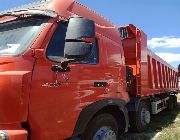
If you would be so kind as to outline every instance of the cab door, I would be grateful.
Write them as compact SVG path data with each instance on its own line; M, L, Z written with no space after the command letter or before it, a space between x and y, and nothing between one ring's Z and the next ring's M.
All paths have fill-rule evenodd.
M80 62L69 64L71 70L68 72L53 72L51 69L53 65L61 65L48 59L48 56L58 56L63 58L64 52L65 37L67 29L67 24L64 22L58 22L56 29L51 38L50 42L44 41L49 43L47 45L45 42L41 50L43 52L41 56L37 58L36 63L34 69L32 81L32 89L30 99L29 119L31 130L31 136L33 140L42 140L47 139L56 140L68 138L72 135L76 122L81 111L84 107L92 102L97 99L97 97L101 98L99 94L100 93L94 86L95 81L103 80L104 76L99 64L98 59L98 45L94 44L91 55L85 60Z

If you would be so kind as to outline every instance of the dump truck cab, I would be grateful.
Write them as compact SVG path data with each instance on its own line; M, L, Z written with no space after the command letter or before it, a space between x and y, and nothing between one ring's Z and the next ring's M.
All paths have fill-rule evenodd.
M156 114L167 108L171 110L177 106L178 80L178 71L147 48L147 36L143 31L131 24L121 27L116 26L98 14L73 0L46 0L6 11L0 13L0 139L7 140L56 140L67 139L95 140L99 139L103 140L110 139L116 140L122 132L127 132L129 126L135 131L140 132L144 131L148 126L151 120L151 114Z
M101 26L113 27L114 25L87 8L71 0L53 0L29 5L3 12L0 16L0 78L1 78L0 85L0 129L4 140L22 140L31 139L35 140L56 139L66 139L78 136L83 133L93 118L101 111L105 113L113 110L117 111L109 117L113 116L118 120L122 120L122 127L118 131L127 131L128 123L128 116L125 104L130 100L126 88L126 69L124 61L124 53L122 47L121 39L117 28L113 28L105 29ZM75 23L70 27L70 20ZM84 35L83 32L89 33L90 36ZM113 130L109 130L108 133Z

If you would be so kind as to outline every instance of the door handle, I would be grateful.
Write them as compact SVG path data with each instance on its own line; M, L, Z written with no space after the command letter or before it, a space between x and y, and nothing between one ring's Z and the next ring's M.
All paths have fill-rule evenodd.
M94 82L94 87L105 87L109 84L107 82Z

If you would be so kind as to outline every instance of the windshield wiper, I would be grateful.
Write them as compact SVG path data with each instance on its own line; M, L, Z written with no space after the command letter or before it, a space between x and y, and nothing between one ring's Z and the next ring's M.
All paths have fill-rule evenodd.
M33 9L20 9L22 10L10 11L4 13L0 13L0 17L9 16L21 17L23 15L28 15L35 16L33 15L40 16L45 16L54 18L58 16L58 15L55 11L51 10L47 10Z

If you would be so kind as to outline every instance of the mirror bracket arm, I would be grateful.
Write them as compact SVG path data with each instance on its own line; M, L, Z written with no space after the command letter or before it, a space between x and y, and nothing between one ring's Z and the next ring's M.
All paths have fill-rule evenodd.
M57 65L52 65L51 70L54 72L70 72L70 67L66 66L62 66L61 64L61 66Z

